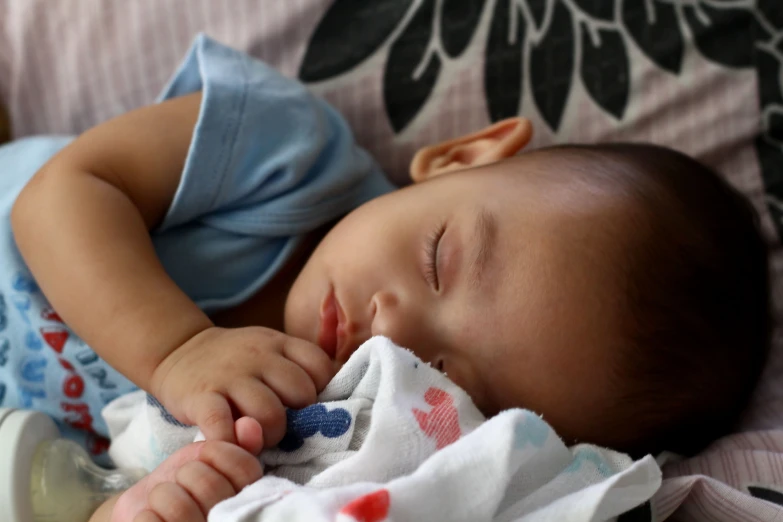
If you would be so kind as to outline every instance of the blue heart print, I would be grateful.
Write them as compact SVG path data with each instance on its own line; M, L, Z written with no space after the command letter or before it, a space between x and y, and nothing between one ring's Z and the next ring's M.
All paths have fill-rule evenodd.
M583 463L588 462L592 463L598 472L600 474L604 477L610 477L615 473L603 458L596 452L588 448L580 448L577 451L571 464L567 467L565 471L570 473L574 473L580 470Z
M38 292L39 288L37 284L31 275L22 272L18 272L15 276L12 282L12 286L16 291L30 293L34 293Z
M546 441L550 431L550 427L541 419L537 416L529 412L524 412L524 422L518 422L515 426L514 433L516 449L521 450L528 444L538 448L542 447Z
M300 410L287 409L287 428L285 436L278 445L279 449L286 452L292 452L303 446L305 439L313 436L319 432L327 438L336 438L345 434L350 427L352 420L350 413L342 408L336 408L329 412L323 404L316 404Z
M18 311L23 319L27 324L31 324L30 320L28 316L28 312L31 307L31 301L29 297L24 295L12 295L12 301L15 307Z
M18 389L19 397L21 406L28 409L33 407L33 399L46 399L47 395L46 391L42 389L32 389L25 386L19 386Z
M28 330L25 335L25 344L27 348L34 351L40 351L43 347L43 343L35 332Z
M44 371L47 365L48 360L41 358L27 358L24 362L21 368L21 375L24 380L34 383L42 383L45 377L45 373Z

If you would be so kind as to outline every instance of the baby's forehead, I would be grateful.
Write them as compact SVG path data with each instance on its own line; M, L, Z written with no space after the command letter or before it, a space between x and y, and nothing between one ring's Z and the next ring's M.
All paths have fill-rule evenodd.
M604 219L612 222L638 218L643 206L644 183L637 180L636 173L624 168L624 176L618 176L611 172L611 164L603 165L601 161L582 161L577 157L546 150L512 158L492 166L492 174L496 179L500 190L512 202L503 210L512 214L528 210L549 218L575 221L586 226L598 225ZM474 199L480 199L483 195L476 193Z
M605 192L609 193L621 191L627 184L640 184L646 176L638 161L643 161L642 157L630 162L625 158L621 159L600 150L587 148L575 150L563 147L554 147L536 150L508 158L493 165L499 175L505 178L509 184L519 180L539 183L542 187L557 188L569 187L573 190L588 192Z

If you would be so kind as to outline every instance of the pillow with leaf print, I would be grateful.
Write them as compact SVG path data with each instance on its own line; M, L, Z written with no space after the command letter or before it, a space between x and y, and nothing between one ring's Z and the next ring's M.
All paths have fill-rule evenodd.
M263 60L327 98L347 117L360 143L374 155L392 179L403 185L407 180L407 165L418 147L464 133L519 113L532 120L536 132L531 148L564 142L645 141L675 147L712 165L753 200L762 213L763 224L775 251L773 262L778 297L783 263L777 248L783 222L783 4L776 0L310 0L306 2L169 0L163 6L138 2L0 0L0 105L7 107L15 137L44 133L76 133L113 116L154 101L199 31ZM766 379L781 385L761 387L760 398L783 402L783 379ZM774 352L770 372L783 367L783 346Z
M752 200L761 213L763 226L773 250L774 294L779 301L783 294L779 240L783 227L783 1L776 0L741 1L591 0L466 0L378 1L360 8L359 2L335 1L312 31L297 75L347 113L359 137L398 181L403 181L408 158L420 145L469 131L506 117L522 114L533 121L535 132L532 148L557 143L591 143L607 141L640 141L656 143L681 150L714 167ZM783 427L783 409L769 406L783 402L783 337L778 333L768 369L744 424L744 429ZM379 115L366 110L380 105Z
M165 9L142 3L87 0L54 4L45 0L0 0L0 104L7 107L16 137L44 133L76 133L113 116L153 101L199 31L259 58L291 77L297 77L328 99L348 118L361 144L373 153L394 181L406 183L408 162L418 147L477 129L500 118L521 114L533 120L536 132L532 147L556 143L619 140L648 141L678 148L716 167L780 223L783 187L775 169L783 155L783 95L781 91L783 4L778 0L377 0L309 0L305 2L265 2L237 0L229 4L203 0L167 0ZM764 220L772 238L776 225L767 213ZM80 29L63 32L66 25Z

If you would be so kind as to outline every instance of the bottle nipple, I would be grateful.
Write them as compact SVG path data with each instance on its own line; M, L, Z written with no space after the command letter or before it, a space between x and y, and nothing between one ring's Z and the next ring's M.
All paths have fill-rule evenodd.
M12 522L87 522L92 513L108 498L127 489L145 475L145 470L106 470L94 464L84 449L71 441L59 438L59 432L51 418L39 412L4 409L0 408L0 448L4 449L0 455L0 520Z

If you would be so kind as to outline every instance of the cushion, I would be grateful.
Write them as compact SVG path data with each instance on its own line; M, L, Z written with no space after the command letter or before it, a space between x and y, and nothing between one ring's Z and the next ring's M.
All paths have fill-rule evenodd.
M0 104L7 107L16 137L42 133L77 133L110 117L153 101L199 30L264 60L291 77L298 77L344 113L361 144L373 153L394 181L405 183L408 163L418 147L476 129L507 116L523 114L535 123L534 147L563 142L644 141L670 146L699 158L722 173L757 205L773 254L774 294L780 300L783 262L779 246L783 223L783 6L779 0L759 0L755 2L575 0L341 0L276 1L138 0L133 2L18 0L0 0ZM769 519L769 503L757 498L783 498L783 478L777 470L783 469L783 342L778 334L771 359L740 432L725 439L697 458L666 466L667 485L640 516L661 517L676 511L686 519L690 509L721 517ZM718 486L711 488L699 475L711 477Z

